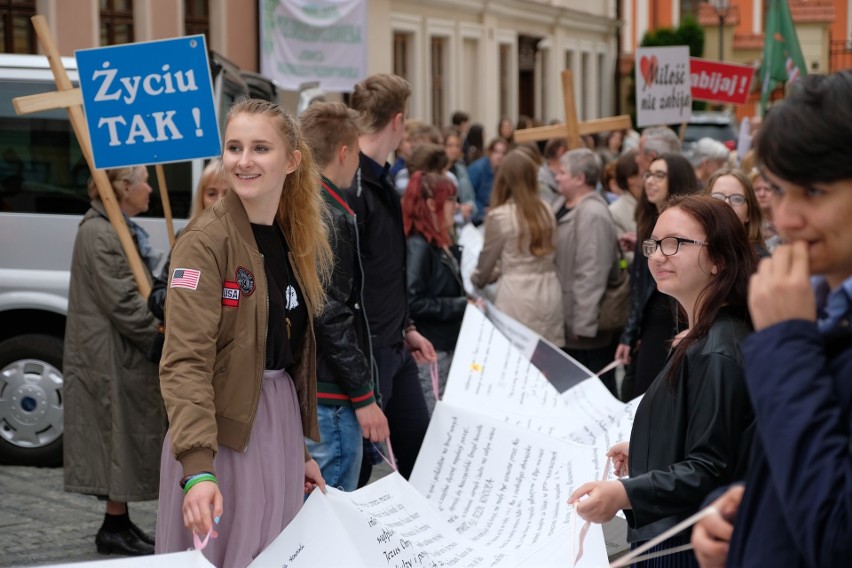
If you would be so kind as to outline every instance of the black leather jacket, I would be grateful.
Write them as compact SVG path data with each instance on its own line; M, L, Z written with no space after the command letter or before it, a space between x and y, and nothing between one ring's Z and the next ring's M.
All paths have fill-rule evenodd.
M629 526L628 542L648 541L698 511L706 495L716 488L744 478L755 425L744 375L743 360L739 344L751 331L744 314L734 314L732 309L722 308L705 338L688 347L677 374L674 388L667 377L671 359L646 393L637 410L630 438L629 461L630 478L622 480L633 510L625 510Z
M349 405L358 408L375 402L369 329L363 307L363 276L360 264L360 255L357 226L357 219L340 193L328 180L323 179L322 192L331 215L330 243L334 254L334 269L331 283L326 290L327 302L324 311L314 320L317 345L317 362L318 404Z
M409 305L409 312L418 331L428 339L438 351L454 351L467 303L457 257L458 247L454 246L449 251L454 255L451 259L443 249L431 245L419 234L413 234L407 238L407 278Z

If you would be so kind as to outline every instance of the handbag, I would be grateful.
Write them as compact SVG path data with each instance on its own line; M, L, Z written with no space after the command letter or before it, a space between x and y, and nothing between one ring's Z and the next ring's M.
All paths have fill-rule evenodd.
M616 257L608 276L606 289L600 304L598 319L598 333L616 331L625 327L630 309L630 280L627 269L627 262L616 240L614 244L616 252ZM577 204L577 208L581 207L586 199ZM577 238L575 222L574 229L574 238Z
M605 332L620 330L626 325L630 307L630 280L627 270L627 263L619 247L618 255L610 273L610 277L607 283L607 287L600 304L598 330Z

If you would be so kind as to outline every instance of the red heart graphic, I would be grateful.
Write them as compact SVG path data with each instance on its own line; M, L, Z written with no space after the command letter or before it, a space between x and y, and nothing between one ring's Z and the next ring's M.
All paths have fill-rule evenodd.
M645 89L653 83L658 64L657 56L645 57L644 55L640 60L640 70L645 82Z

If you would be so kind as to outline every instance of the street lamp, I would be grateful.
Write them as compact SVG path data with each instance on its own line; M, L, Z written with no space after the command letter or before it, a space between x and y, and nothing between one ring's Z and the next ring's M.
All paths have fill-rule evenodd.
M725 20L729 13L731 8L730 0L710 0L715 13L719 19L719 61L724 61L724 49L723 45L724 39L724 26Z

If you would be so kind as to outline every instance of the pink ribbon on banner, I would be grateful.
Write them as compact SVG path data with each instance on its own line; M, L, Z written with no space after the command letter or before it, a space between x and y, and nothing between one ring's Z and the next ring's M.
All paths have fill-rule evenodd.
M595 373L598 377L610 371L618 366L619 364L618 360L614 360L602 369Z
M378 448L374 443L373 445L374 448L379 455L394 471L398 471L389 436L385 441L388 451L390 458L386 457Z
M436 402L440 400L439 391L439 374L437 362L429 363L429 368L430 372L432 385L434 396Z
M193 541L195 549L201 551L206 547L213 532L212 525L208 532L203 541L202 541L197 533L193 530Z
M572 519L572 528L571 532L573 537L578 543L578 551L573 563L575 567L583 555L583 547L585 539L591 525L591 521L586 521L582 527L581 526L579 537L576 534L576 518L579 516L575 509ZM606 461L601 479L601 481L606 481L609 476L612 463L612 458L608 457Z

